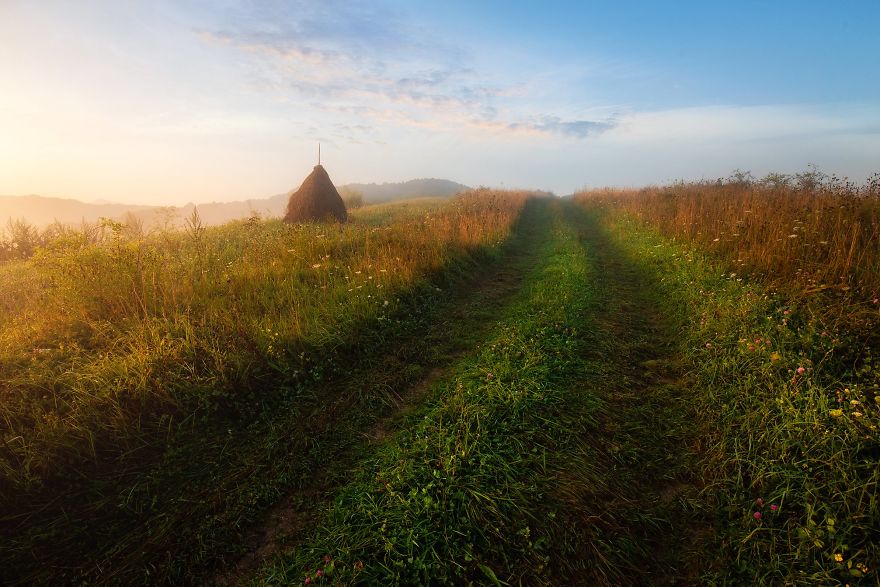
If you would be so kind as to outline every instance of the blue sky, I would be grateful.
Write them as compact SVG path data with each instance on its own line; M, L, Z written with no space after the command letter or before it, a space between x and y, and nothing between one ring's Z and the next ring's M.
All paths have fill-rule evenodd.
M880 2L682 2L366 2L94 1L70 2L1 0L0 9L0 194L27 194L164 204L264 197L296 187L314 163L315 144L321 140L325 165L336 183L398 181L419 177L444 177L472 185L541 188L563 194L584 186L627 186L723 176L740 167L760 175L771 171L796 172L810 164L860 181L880 168L880 80L875 72L880 50Z

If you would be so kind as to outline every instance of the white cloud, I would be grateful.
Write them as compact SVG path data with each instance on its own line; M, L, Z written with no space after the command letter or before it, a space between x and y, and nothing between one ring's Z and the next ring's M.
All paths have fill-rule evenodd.
M547 109L523 108L522 104L528 102L529 84L521 80L501 79L496 75L477 72L464 52L425 36L416 37L406 32L412 27L404 26L386 13L387 23L361 6L359 10L334 14L325 22L326 13L286 11L282 21L268 22L267 16L277 17L274 11L252 13L240 23L215 31L199 31L199 36L207 42L236 49L250 58L255 91L283 96L292 104L308 103L318 126L334 127L327 114L337 117L346 112L352 115L345 122L351 128L384 125L455 132L484 132L582 138L602 133L615 126L612 119L584 119Z

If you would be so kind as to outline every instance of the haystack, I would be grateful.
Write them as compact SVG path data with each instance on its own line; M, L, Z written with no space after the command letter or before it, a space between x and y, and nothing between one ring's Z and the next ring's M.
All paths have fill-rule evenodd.
M317 164L311 174L305 179L300 188L290 195L284 220L291 223L314 221L328 221L347 222L347 215L346 206L323 166Z

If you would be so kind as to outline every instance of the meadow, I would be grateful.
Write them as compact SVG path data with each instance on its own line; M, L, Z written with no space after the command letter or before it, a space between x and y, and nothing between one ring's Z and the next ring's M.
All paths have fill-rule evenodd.
M40 525L30 518L52 503L56 515L65 515L56 498L78 480L107 477L112 491L129 492L183 431L192 436L222 421L246 421L277 400L347 367L348 353L392 331L418 305L422 289L432 290L490 257L508 235L528 194L483 190L448 201L426 200L363 208L347 226L293 225L258 218L213 228L202 227L197 215L188 219L186 231L160 230L144 234L139 226L107 221L89 230L64 230L27 258L0 265L0 387L2 394L3 445L0 449L0 489L4 495L3 530L14 532ZM93 499L73 490L72 500ZM19 547L31 547L25 538Z
M206 229L194 214L183 230L153 230L109 221L88 230L59 230L0 265L0 383L3 444L0 448L0 529L3 539L0 577L8 583L415 584L877 584L880 506L877 502L880 408L880 181L856 185L812 171L793 176L736 174L724 180L630 190L592 190L561 199L538 193L478 190L447 200L416 200L358 208L347 225L289 224L258 218Z

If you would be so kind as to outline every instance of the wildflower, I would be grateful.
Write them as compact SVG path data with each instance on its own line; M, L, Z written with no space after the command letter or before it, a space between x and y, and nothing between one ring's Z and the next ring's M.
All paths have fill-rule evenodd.
M836 553L834 556L834 560L837 562L841 562L843 561L843 557L841 553Z
M706 343L706 348L711 348L712 344L711 346L711 343Z
M755 500L755 504L759 507L763 507L764 504L764 500L760 497Z
M753 515L754 519L759 520L761 520L762 516L761 512L756 511Z
M774 504L771 504L770 507L771 511L775 512L778 511L778 505Z
M315 574L318 578L322 577L324 575L324 571L322 569L318 569Z
M304 581L305 586L306 585L310 585L312 582L312 581L311 577L307 575Z
M364 566L364 563L360 560L355 562L354 567L356 571L360 571L363 570Z
M761 338L757 338L754 340L755 344L760 344L762 343L762 339Z
M797 372L798 375L802 375L805 371L805 368L801 367L798 367Z
M851 413L853 414L852 415L857 418L862 416L863 415L861 412L855 411Z
M781 357L780 353L776 352L773 352L770 357L772 362L773 362L777 361L781 359Z
M314 269L320 268L321 266L321 264L317 263L318 264L313 264L311 267Z
M330 563L332 559L330 556L331 555L326 555L323 557L323 561L325 565Z
M834 409L829 411L829 414L833 417L838 418L842 416L844 412L840 409Z

